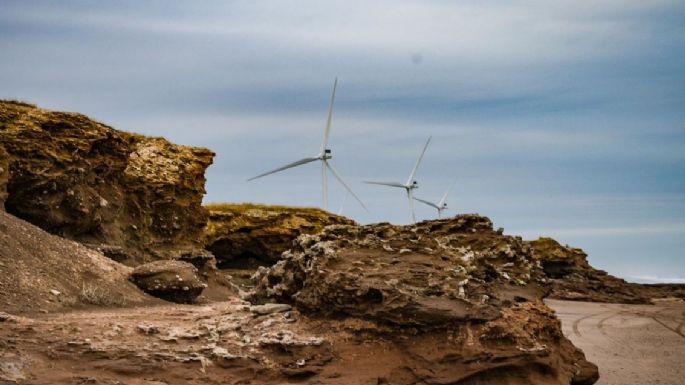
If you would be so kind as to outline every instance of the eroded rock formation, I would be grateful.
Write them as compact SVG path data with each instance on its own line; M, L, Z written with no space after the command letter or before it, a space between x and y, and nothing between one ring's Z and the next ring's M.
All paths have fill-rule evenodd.
M562 335L559 322L542 302L544 274L538 263L533 261L531 247L518 237L507 236L493 230L491 221L476 215L461 215L451 219L423 222L414 226L397 226L382 224L364 226L342 225L328 226L319 234L299 236L293 249L284 253L281 261L269 268L261 267L255 278L257 284L249 299L255 303L270 301L291 303L299 309L316 317L335 318L342 316L368 323L363 333L368 341L386 341L389 350L400 349L407 358L386 362L381 377L390 383L475 384L484 381L507 381L520 377L522 383L592 384L597 378L597 369Z
M209 219L204 234L206 247L216 256L218 267L227 268L256 267L260 265L270 265L280 260L281 254L293 246L293 242L300 234L310 234L319 233L326 225L341 224L355 224L352 220L315 208L302 208L249 204L216 204L205 206L209 211Z
M585 301L642 304L649 304L655 299L673 297L685 299L685 285L647 285L627 282L622 279L613 276L604 271L593 268L587 261L587 254L581 249L562 245L550 238L541 238L529 242L533 251L533 258L540 264L547 279L547 286L551 289L550 298Z
M0 101L0 204L10 213L26 220L52 233L98 247L115 258L130 264L157 258L191 257L208 253L202 250L201 232L207 218L201 202L204 191L204 170L211 164L214 153L206 149L175 145L162 138L152 138L116 130L80 114L49 111L25 103Z

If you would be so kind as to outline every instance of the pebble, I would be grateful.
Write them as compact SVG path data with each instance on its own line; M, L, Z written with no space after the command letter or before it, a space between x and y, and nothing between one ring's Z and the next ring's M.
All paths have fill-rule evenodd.
M293 308L290 305L284 304L269 303L269 304L250 306L249 310L253 313L260 315L265 315L289 311Z

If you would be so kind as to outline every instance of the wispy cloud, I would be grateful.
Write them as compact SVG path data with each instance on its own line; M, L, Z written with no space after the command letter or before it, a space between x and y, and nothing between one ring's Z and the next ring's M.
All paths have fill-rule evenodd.
M634 236L639 235L643 236L656 235L685 235L685 223L671 223L667 224L641 225L640 226L602 227L587 227L565 228L531 229L526 229L515 231L530 238L536 238L540 236L571 237L583 237L587 238L596 237L615 237Z
M630 276L626 279L631 282L644 283L674 283L685 284L685 278L671 277L662 277L647 275L643 276Z
M565 237L617 271L631 272L610 258L616 255L650 255L653 275L661 277L665 264L677 275L685 275L685 262L670 263L685 247L682 225L685 221L685 90L685 4L678 0L633 1L527 0L514 2L381 0L377 1L302 1L296 6L274 1L226 2L121 1L114 3L71 1L57 3L4 0L0 14L0 97L24 98L50 108L82 112L122 129L166 136L177 142L211 147L219 155L208 173L207 200L257 201L310 205L320 204L320 174L314 167L292 170L252 184L242 183L245 177L272 166L308 155L319 146L333 76L340 77L332 134L336 166L371 207L372 215L352 206L345 212L361 222L385 221L406 222L405 198L358 182L366 178L405 178L426 136L435 136L419 174L422 197L439 197L449 180L458 179L450 205L458 212L481 212L512 233ZM341 202L345 193L333 184L330 202ZM430 218L435 212L419 207L419 217Z

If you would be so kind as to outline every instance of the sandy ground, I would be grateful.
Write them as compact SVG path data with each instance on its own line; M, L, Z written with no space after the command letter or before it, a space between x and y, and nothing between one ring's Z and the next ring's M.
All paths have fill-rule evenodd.
M556 310L558 316L561 320L563 332L573 343L584 351L589 361L593 362L599 366L600 378L596 385L645 385L649 384L670 385L685 385L685 303L663 302L657 305L630 305L547 300L547 304Z

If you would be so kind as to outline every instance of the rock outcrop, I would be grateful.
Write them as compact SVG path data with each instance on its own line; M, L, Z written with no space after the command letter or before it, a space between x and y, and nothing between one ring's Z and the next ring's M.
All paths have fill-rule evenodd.
M598 379L597 369L562 335L559 322L541 300L545 293L543 269L533 260L531 247L519 237L506 236L492 228L492 223L486 218L475 215L461 215L451 219L424 222L413 226L397 226L382 224L364 226L336 225L326 227L319 234L299 236L293 249L283 254L282 260L269 268L262 267L255 276L256 286L248 298L253 304L271 301L288 303L317 318L336 319L341 316L369 323L363 328L366 340L387 340L388 350L401 349L408 358L399 362L387 362L384 373L387 383L469 384L520 379L520 383L571 384L592 384Z
M218 266L224 268L239 268L245 266L270 265L280 260L281 254L293 246L293 242L300 234L311 234L318 233L326 226L336 224L355 224L352 220L315 208L302 208L252 204L212 204L205 206L209 212L209 218L204 234L206 248L216 256Z
M75 242L52 235L29 223L0 211L0 309L7 312L26 313L60 310L90 306L110 307L129 306L159 302L145 295L126 279L132 269L116 262L95 251L85 247Z
M190 263L179 261L163 260L147 263L137 267L130 273L130 280L137 285L140 289L149 294L172 302L181 303L191 303L199 296L207 285L202 282L198 276L198 269Z
M208 253L202 249L201 235L208 216L200 204L204 193L204 171L212 162L214 154L206 149L175 145L162 138L153 138L119 131L80 114L49 111L21 102L0 101L0 203L7 211L52 233L100 248L104 253L114 249L113 257L129 264L160 258L192 257Z
M550 238L541 238L529 242L533 251L533 257L541 266L547 280L547 285L551 291L549 296L556 299L633 304L649 304L655 299L672 297L685 299L685 285L647 285L627 282L622 279L613 276L604 271L593 268L587 261L587 254L581 249L562 245Z

